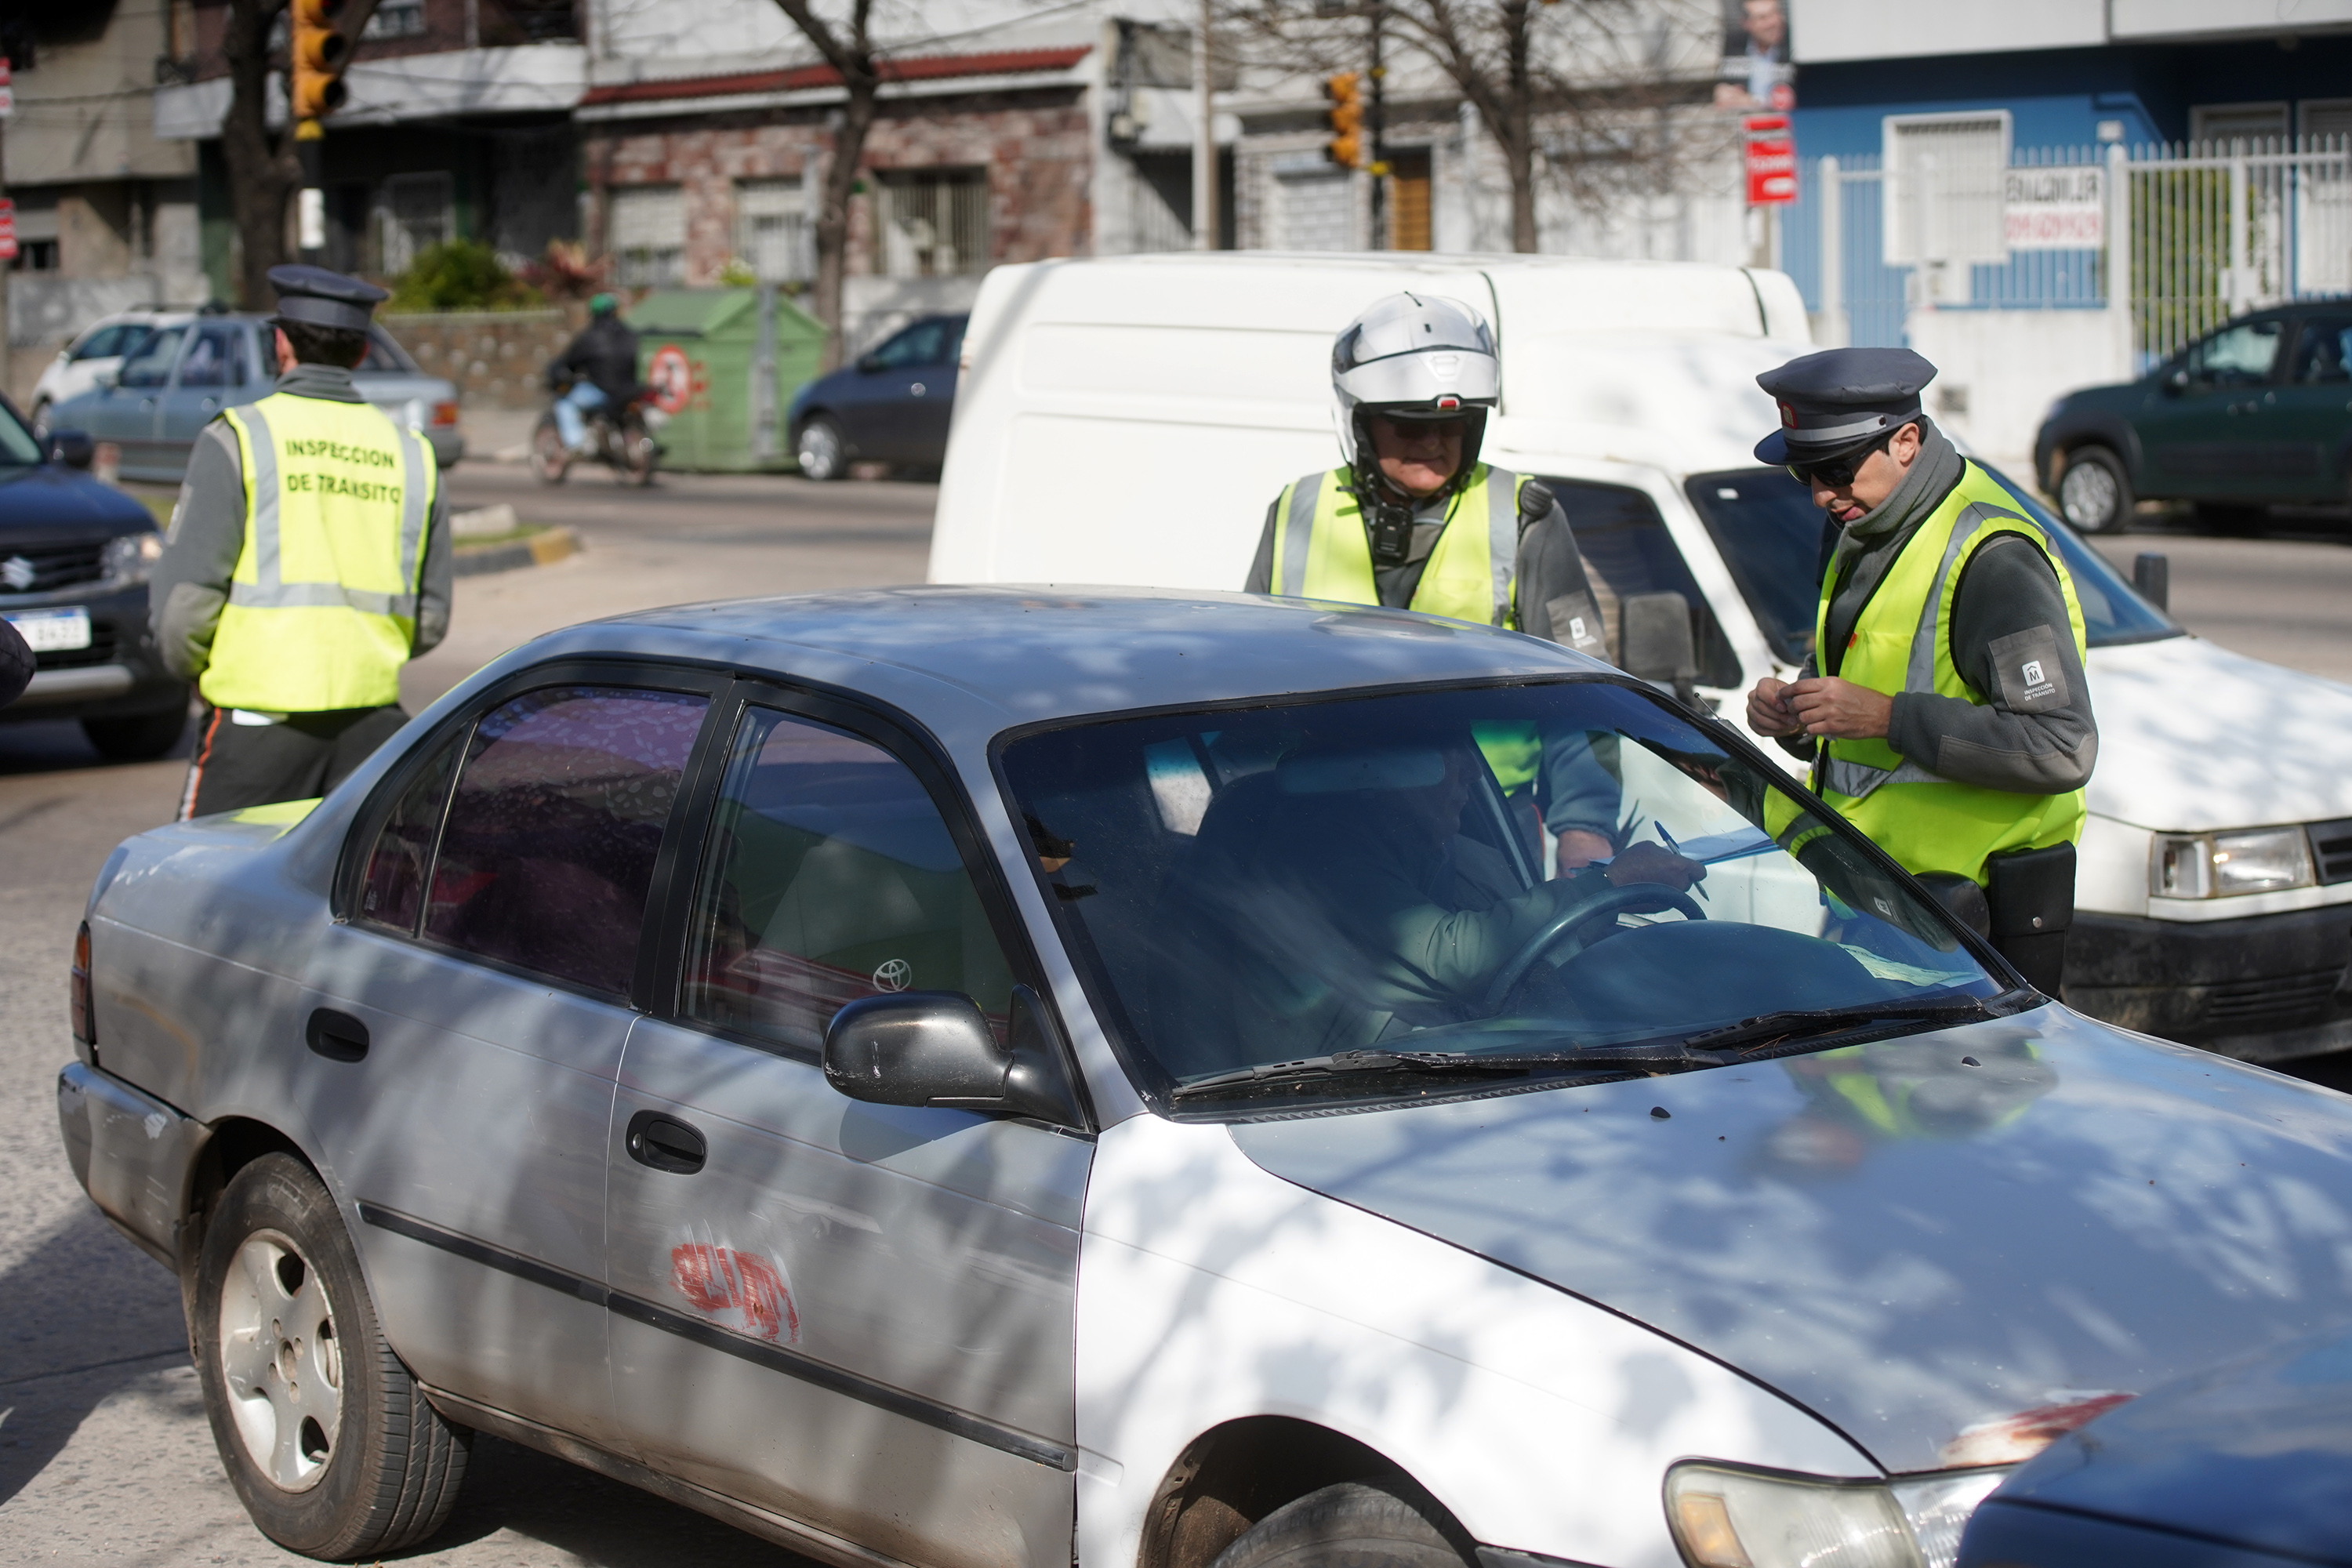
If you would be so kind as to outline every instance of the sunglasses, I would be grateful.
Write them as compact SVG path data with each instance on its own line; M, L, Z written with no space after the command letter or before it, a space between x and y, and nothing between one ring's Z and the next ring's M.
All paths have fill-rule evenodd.
M1807 462L1792 461L1786 465L1788 472L1800 483L1822 482L1834 488L1851 485L1872 455L1885 448L1892 436L1891 432L1864 447L1834 458Z

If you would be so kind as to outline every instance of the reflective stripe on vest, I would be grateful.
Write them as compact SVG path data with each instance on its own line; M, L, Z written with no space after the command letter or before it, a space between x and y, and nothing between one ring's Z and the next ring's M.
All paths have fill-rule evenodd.
M2035 543L2056 572L2079 659L2085 652L2085 627L2070 574L2037 524L2016 510L2006 490L1970 463L1958 485L1906 544L1859 616L1839 669L1840 677L1880 692L1933 694L1985 705L1987 698L1970 689L1950 657L1950 616L1962 569L1974 552L1999 535L2014 533ZM1814 766L1815 790L1913 873L1952 872L1982 883L1990 854L2078 840L2086 814L2084 791L2042 796L1952 782L1879 740L1827 741ZM1826 672L1825 641L1834 574L1825 574L1816 617L1817 664Z
M369 405L278 394L222 414L237 440L246 479L247 514L244 542L200 689L215 707L294 712L378 706L396 701L398 671L412 651L424 542L438 472L422 439Z
M1419 612L1506 626L1516 625L1513 605L1518 490L1525 480L1511 473L1479 464L1451 510L1408 607ZM1286 489L1279 500L1272 578L1276 593L1285 595L1379 605L1379 593L1367 531L1347 468L1305 476Z

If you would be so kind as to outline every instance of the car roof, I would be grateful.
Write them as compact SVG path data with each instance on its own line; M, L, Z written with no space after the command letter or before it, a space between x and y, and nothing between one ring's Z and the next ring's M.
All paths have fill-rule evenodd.
M550 658L601 653L703 660L859 692L904 710L950 745L981 742L1010 725L1085 715L1425 682L1606 673L1610 667L1555 645L1513 632L1377 607L1249 595L1052 585L913 586L690 605L638 613L555 633L514 651L482 674L489 679Z

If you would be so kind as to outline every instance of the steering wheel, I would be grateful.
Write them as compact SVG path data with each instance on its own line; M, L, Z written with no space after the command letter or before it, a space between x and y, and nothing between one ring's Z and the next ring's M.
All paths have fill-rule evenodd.
M1687 894L1663 884L1646 883L1612 889L1594 900L1557 914L1527 942L1497 973L1482 999L1485 1011L1490 1015L1499 1011L1506 997L1520 984L1536 961L1556 943L1603 918L1628 912L1660 912L1671 909L1694 921L1706 919L1706 913Z

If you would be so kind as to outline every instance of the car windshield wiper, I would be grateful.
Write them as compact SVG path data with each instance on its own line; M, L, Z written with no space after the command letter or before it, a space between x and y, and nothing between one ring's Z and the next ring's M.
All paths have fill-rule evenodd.
M1947 1020L1955 1022L1993 1016L1983 1001L1970 997L1940 1002L1867 1005L1846 1008L1777 1011L1686 1037L1684 1045L1702 1051L1750 1050L1787 1039L1850 1030L1886 1020Z
M1500 1054L1357 1050L1234 1069L1179 1085L1172 1092L1179 1099L1213 1091L1260 1087L1282 1087L1329 1078L1410 1071L1440 1075L1474 1076L1517 1074L1555 1068L1611 1071L1631 1066L1667 1065L1688 1068L1720 1065L1726 1058L1694 1050L1680 1041L1652 1041L1619 1046L1601 1046L1570 1051Z

